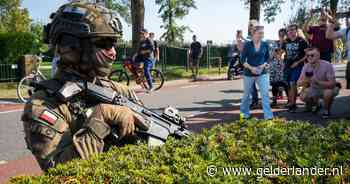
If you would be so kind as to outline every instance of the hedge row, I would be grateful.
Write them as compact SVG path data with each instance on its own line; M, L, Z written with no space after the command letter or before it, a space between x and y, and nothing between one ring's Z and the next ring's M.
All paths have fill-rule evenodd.
M113 148L108 152L87 160L76 160L49 170L45 175L35 177L25 176L11 179L11 183L127 183L248 183L344 183L350 183L350 123L345 121L335 122L325 127L320 127L303 122L288 122L283 120L263 121L252 120L248 122L236 122L221 126L217 126L209 130L205 130L186 139L178 140L170 139L163 147L150 149L144 144L127 146L119 148ZM224 175L222 167L250 168L254 171L260 168L289 168L293 166L299 168L342 168L342 175L330 176L276 176L268 175L260 177L259 173L248 175ZM217 166L217 172L215 176L208 175L208 166ZM209 170L212 174L214 170Z
M16 32L12 33L0 33L0 63L16 63L20 56L21 56L25 54L36 53L39 49L39 45L40 45L39 41L34 34L26 32Z

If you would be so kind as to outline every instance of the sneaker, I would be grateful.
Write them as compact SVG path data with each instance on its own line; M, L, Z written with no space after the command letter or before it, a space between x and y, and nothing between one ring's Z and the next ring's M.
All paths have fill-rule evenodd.
M275 98L277 97L273 97L272 100L271 106L273 107L277 106L277 98L279 97Z
M306 103L305 106L305 108L303 112L313 112L313 106L310 104Z
M291 105L293 106L289 106L288 111L288 112L292 113L296 113L297 107L296 105Z
M290 108L290 104L288 103L286 104L282 107L289 109Z
M313 107L309 106L305 106L305 108L303 112L307 113L312 112L313 112Z
M145 92L150 93L156 90L155 89L154 87L150 89L149 89Z
M259 102L260 101L253 101L250 106L251 110L252 109L258 108Z
M315 105L312 109L312 112L315 114L319 112L321 108L322 107L320 103L317 104L319 105Z
M325 111L322 115L323 120L324 119L326 119L330 118L330 112L329 111Z

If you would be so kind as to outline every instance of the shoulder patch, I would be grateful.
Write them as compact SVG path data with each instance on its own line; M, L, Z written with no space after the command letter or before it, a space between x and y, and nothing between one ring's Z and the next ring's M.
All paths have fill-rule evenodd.
M40 119L50 124L50 125L54 125L58 119L59 117L53 113L47 110L44 110L42 114L39 116L39 120Z

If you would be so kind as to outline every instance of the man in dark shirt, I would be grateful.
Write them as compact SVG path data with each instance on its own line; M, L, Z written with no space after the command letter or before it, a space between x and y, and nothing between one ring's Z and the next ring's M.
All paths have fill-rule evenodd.
M154 58L154 47L153 43L149 38L149 34L147 30L145 29L144 28L141 32L141 40L138 51L138 57L140 61L138 62L143 62L144 64L144 74L147 80L148 86L149 87L148 90L151 91L153 90L152 78L151 73L151 69L153 68Z
M288 103L288 108L289 112L295 112L297 107L296 106L297 88L296 83L298 80L300 75L306 58L305 55L305 49L309 47L307 43L303 38L299 37L297 33L298 27L296 24L291 24L293 25L289 25L287 29L288 37L285 42L282 46L282 48L285 52L285 70L286 82L287 80L289 86L288 97L289 105Z
M327 39L326 37L326 33L328 20L327 13L322 8L321 16L319 20L319 25L313 26L309 26L309 22L308 20L305 24L304 29L309 35L309 39L310 45L319 49L320 51L320 59L330 62L331 62L333 51L334 53L334 45L333 40ZM311 13L311 17L312 17L314 10L312 10Z
M190 46L190 64L192 72L192 76L194 80L196 80L198 75L199 65L200 59L202 55L202 48L201 44L197 41L196 35L193 35L192 40L193 38L193 41Z
M154 61L157 62L159 61L160 55L158 43L155 39L155 35L152 31L149 35L150 39L153 43L154 49L153 53L155 58Z

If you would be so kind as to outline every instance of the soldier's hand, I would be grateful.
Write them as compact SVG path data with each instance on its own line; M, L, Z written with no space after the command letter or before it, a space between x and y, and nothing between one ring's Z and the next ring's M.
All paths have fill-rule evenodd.
M131 115L126 114L124 118L123 118L124 120L120 122L118 126L119 128L119 136L122 137L127 136L125 135L130 135L134 134L135 128L135 118Z
M96 118L106 123L110 126L114 126L118 127L118 136L122 138L123 137L127 135L131 135L134 134L136 127L139 127L144 128L148 126L145 126L144 119L129 108L124 106L120 106L111 104L100 104L95 107L94 113L91 116L91 118Z
M127 135L133 135L135 132L137 128L144 130L147 130L149 127L149 125L142 117L135 113L130 110L131 111L126 112L122 122L120 122L119 127L119 136L122 137L126 136Z

